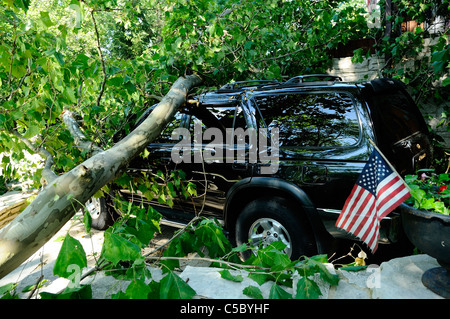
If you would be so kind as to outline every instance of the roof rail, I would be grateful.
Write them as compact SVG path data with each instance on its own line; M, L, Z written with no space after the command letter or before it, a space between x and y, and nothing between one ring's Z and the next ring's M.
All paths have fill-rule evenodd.
M302 75L294 77L283 83L287 84L291 84L308 82L312 82L316 79L319 79L319 81L337 81L341 82L342 78L338 76L331 75L325 74L312 74L310 75Z
M225 85L220 88L219 90L232 90L240 88L256 86L271 84L278 84L279 82L275 80L250 80L248 81L244 81L232 82Z

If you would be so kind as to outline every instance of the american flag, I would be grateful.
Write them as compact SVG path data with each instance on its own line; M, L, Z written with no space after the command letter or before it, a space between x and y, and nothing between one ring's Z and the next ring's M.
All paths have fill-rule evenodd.
M393 210L410 196L409 189L397 172L390 167L375 148L352 190L350 195L347 199L336 223L336 226L351 233L363 241L373 252L377 251L379 235L380 221Z

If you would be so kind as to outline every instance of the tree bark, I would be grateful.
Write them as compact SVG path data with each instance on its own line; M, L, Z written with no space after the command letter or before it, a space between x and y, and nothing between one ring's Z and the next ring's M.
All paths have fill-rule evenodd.
M96 193L99 189L112 180L127 167L128 162L143 151L147 145L159 135L165 126L175 114L177 110L186 100L187 94L192 87L200 84L201 79L196 75L179 78L173 85L171 89L145 121L126 137L108 150L99 152L70 171L52 180L27 208L18 216L6 226L0 230L0 278L2 278L20 265L57 233L61 228L80 208L80 203L84 203Z

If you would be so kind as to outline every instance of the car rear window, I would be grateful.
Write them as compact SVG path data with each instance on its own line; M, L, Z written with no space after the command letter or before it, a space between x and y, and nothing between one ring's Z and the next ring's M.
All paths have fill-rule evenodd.
M375 125L378 129L378 133L383 136L383 139L387 141L391 141L392 144L416 132L425 131L426 133L426 128L424 124L423 118L411 101L402 91L395 92L391 91L389 92L381 92L372 98L372 115Z

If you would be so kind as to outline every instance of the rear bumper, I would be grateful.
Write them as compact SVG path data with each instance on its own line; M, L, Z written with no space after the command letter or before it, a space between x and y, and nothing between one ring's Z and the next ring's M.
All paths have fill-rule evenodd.
M402 231L401 224L401 217L398 212L394 211L387 216L381 220L380 227L380 234L379 243L385 244L396 243L400 236L400 231ZM335 225L340 213L340 210L318 208L317 210L326 229L334 238L343 239L355 240L359 240L357 237L346 231L342 229L336 227Z

